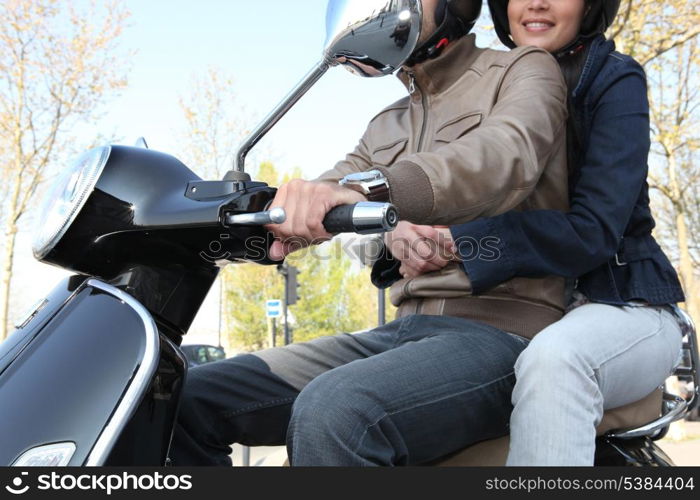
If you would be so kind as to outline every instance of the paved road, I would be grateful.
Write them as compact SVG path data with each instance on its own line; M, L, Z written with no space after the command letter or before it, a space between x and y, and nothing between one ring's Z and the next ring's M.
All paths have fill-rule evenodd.
M254 447L250 448L250 466L282 466L287 458L286 448L282 446L278 447ZM242 465L242 447L238 445L234 445L233 448L232 458L234 467Z
M696 421L692 422L685 421L683 425L686 435L692 438L679 441L674 441L668 437L659 441L660 447L667 453L677 466L700 466L700 422Z

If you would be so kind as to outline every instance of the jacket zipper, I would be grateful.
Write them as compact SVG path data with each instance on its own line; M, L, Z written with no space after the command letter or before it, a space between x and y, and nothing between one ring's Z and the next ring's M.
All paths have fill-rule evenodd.
M420 152L422 149L426 128L427 104L427 98L424 92L420 88L420 86L416 83L415 76L413 72L408 72L409 80L409 94L413 95L416 89L420 92L423 115L417 150L416 152Z
M410 72L408 73L409 79L409 88L408 86L409 94L411 95L415 92L416 88L415 83L415 78L414 73Z
M408 88L409 94L412 97L416 89L415 77L412 72L408 72L409 82ZM402 287L402 293L404 297L408 296L408 287L411 281L411 279L404 278L404 283Z
M409 80L409 88L408 86L409 94L412 96L417 89L420 93L421 97L421 103L423 115L417 150L416 152L420 152L422 149L426 126L427 108L426 110L427 99L424 92L420 88L416 82L414 72L408 72ZM403 295L408 297L408 289L413 279L407 279L403 286ZM419 312L422 307L422 303L419 303L418 310Z

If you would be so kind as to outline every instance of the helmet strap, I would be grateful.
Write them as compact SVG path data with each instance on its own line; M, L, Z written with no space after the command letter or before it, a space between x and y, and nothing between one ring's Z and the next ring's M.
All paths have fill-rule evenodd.
M553 53L556 59L560 60L567 57L572 56L584 50L589 41L598 34L594 34L590 36L584 36L580 35L571 42L560 49Z
M434 33L418 47L414 51L405 64L407 66L412 66L426 60L438 57L449 43L467 34L469 30L464 24L460 18L453 14L447 6L447 0L441 0L436 9L436 22L440 21L440 24Z

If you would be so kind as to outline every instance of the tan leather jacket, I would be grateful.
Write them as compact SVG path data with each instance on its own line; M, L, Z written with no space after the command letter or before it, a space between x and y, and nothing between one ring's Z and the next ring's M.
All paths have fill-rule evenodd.
M457 41L439 57L400 71L398 76L408 88L409 96L387 107L372 120L355 150L319 179L336 181L348 173L376 168L383 171L389 181L391 201L398 207L401 218L419 224L454 224L511 210L568 209L565 140L566 88L556 61L547 52L531 47L524 47L505 52L476 48L474 35L470 35ZM391 301L400 306L399 315L418 313L455 315L483 321L508 331L529 337L561 316L564 304L563 280L559 278L530 279L518 278L509 281L480 296L472 296L468 277L456 263L440 271L397 282L391 287Z

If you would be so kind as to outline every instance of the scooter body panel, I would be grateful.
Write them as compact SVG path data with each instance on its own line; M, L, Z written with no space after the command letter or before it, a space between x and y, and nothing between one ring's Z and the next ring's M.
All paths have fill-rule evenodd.
M15 324L16 328L0 346L0 376L17 356L33 339L45 324L57 313L88 278L76 275L65 279L58 283L48 295L35 303L30 311L26 312L25 317L15 318L19 324Z
M151 382L157 366L160 348L155 325L142 306L140 311L124 293L94 280L83 282L64 302L47 312L50 317L34 317L24 327L27 331L19 349L0 374L0 443L0 465L10 465L25 452L35 447L54 443L73 442L77 448L68 465L82 465L97 460L99 442L106 450L101 452L104 457L135 410ZM49 297L64 298L70 291L69 279L61 283Z

